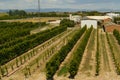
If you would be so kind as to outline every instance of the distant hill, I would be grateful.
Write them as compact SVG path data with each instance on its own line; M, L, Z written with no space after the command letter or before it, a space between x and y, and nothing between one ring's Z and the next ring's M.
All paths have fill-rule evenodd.
M0 8L0 12L8 12L10 10L1 10Z
M105 12L109 12L114 11L115 12L119 12L120 10L106 9L98 9L94 10L86 9L73 9L67 8L63 9L59 8L52 8L48 9L41 9L41 12L70 12L83 11L96 11ZM31 12L38 12L38 10L36 9L27 9L24 11Z
M77 9L67 9L55 8L51 8L49 9L42 9L39 11L44 12L74 12L79 10ZM30 12L38 12L38 10L36 9L25 9L25 11Z
M106 9L98 9L94 10L86 9L73 9L67 8L63 9L59 8L45 8L47 9L42 9L39 11L44 12L70 12L83 11L94 11L107 12L113 11L116 12L120 12L120 10ZM25 9L25 11L30 12L38 12L38 10L36 9ZM0 12L7 12L11 9L6 9L4 10L0 9Z

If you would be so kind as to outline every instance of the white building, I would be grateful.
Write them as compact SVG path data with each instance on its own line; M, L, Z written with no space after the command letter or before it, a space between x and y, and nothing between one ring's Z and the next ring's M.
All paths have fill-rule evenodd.
M46 23L53 24L60 24L61 20L57 20L48 22Z
M94 19L99 21L100 20L104 20L109 18L112 19L112 17L108 16L85 16L90 19Z
M91 28L89 27L93 26L93 28L97 29L97 20L81 20L81 28L85 26L86 24L87 28Z
M69 17L69 19L74 21L75 22L80 22L81 18L81 16L77 15L72 16L72 14L70 14Z
M112 13L107 13L106 15L111 17L114 18L112 17L116 17L120 16L120 14Z

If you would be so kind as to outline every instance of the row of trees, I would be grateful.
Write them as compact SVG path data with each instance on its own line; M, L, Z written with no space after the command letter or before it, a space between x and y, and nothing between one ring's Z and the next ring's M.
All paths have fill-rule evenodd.
M117 23L117 21L120 21L120 17L114 17L114 22ZM120 25L120 22L119 23Z
M40 13L36 12L32 12L30 13L29 11L29 13L23 10L9 10L8 13L9 15L2 16L1 15L0 20L11 19L19 19L26 18L39 17L39 16L42 17L67 17L70 15L68 13L64 13L50 12L42 12Z
M45 17L68 17L70 15L67 13L63 13L51 12L44 12L40 13L29 13L28 16L33 17L38 17L36 16Z
M118 65L117 61L115 57L115 54L113 50L113 47L111 43L109 38L108 33L106 33L107 39L107 41L109 45L112 55L112 59L113 58L116 69L117 74L120 75L120 71L119 64Z
M53 37L54 36L55 36L68 29L66 28L68 27L59 27L61 26L54 28L53 29L44 31L44 32L29 36L26 38L21 41L23 42L17 43L15 45L7 47L9 48L4 48L0 50L0 64L2 65L18 56L19 56L27 51L40 44Z
M29 18L25 16L14 16L4 15L6 16L2 16L1 15L0 20L11 20L18 19Z
M8 14L11 16L26 16L28 14L23 10L9 10Z
M18 57L20 58L15 58L17 59L8 65L0 66L0 72L1 74L0 75L3 77L8 75L11 71L12 69L12 72L15 68L15 66L18 67L23 64L32 57L36 55L35 54L34 49L33 51L23 56ZM11 70L10 71L10 69L11 69Z
M78 40L82 35L85 31L86 29L86 27L83 28L76 33L75 34L72 38L73 39L69 40L67 44L61 48L59 52L53 56L51 60L48 62L47 61L46 68L46 72L47 80L50 80L48 79L52 80L54 75L58 69L61 63L62 62L63 62L68 53L69 53L74 46Z
M2 66L0 70L2 74L2 76L4 76L8 74L10 72L10 68L12 71L16 68L14 67L19 67L23 64L28 60L29 60L34 56L37 54L38 50L37 51L38 47L36 49L35 47L32 51L31 49L30 52L24 54L26 55L22 55L16 58L16 60L12 61L12 64L10 61L10 65L6 65ZM48 58L49 58L52 53L53 55L54 50L55 52L57 47L53 46L55 47L52 47L48 50L46 51L43 57L43 62ZM56 39L57 38L61 36L61 34L53 38L48 41L46 42L48 43L46 43L40 47L39 48L39 50L41 50L46 47L46 46L51 44L51 40L53 43ZM40 68L38 67L42 64L38 62L40 62L39 58L40 56L38 58L33 61L31 61L33 62L28 65L30 70L31 70L31 67L35 64L36 66L37 63L37 68ZM25 69L26 70L24 75L26 76L27 75L28 77L28 73L26 73L26 71L29 72L29 71ZM6 70L6 66L8 69L9 70ZM43 33L42 31L41 33ZM45 31L44 32L45 34ZM35 63L36 61L36 64ZM7 71L7 74L6 73ZM31 75L31 72L30 73Z
M24 37L30 35L30 31L34 29L39 27L38 23L32 23L28 22L24 23L20 23L18 22L14 23L0 22L0 37L1 35L0 40L0 44L5 44L3 43L9 42L18 38ZM41 23L43 26L47 24L44 23Z
M58 48L61 48L63 44L63 46L65 41L64 39L61 39L62 41L59 44L58 43L52 46L44 52L44 54L40 55L34 60L30 64L27 65L29 66L30 70L32 70L32 67L36 65L36 67L34 67L34 70L38 70L36 68L39 68L41 64L42 65L42 62L45 62L46 60L49 59L51 55L54 55L54 53L56 53L56 51L60 50ZM54 41L56 41L56 39L58 39L63 36L63 34L62 35L61 34L49 40L49 42L47 41L47 44L46 43L42 47L39 47L39 49L41 51L42 49L46 48L46 46L52 44ZM41 58L40 57L42 56L42 62L41 62ZM64 38L66 38L65 36ZM31 72L31 74L33 73ZM56 46L58 46L56 47ZM65 34L65 33L64 33ZM68 35L67 35L68 36ZM52 42L52 43L51 43ZM29 53L28 53L29 54ZM31 56L32 57L32 56ZM36 64L37 64L37 65ZM27 75L28 75L28 74Z
M21 31L19 29L20 26L18 27L18 29L14 29L17 30L18 32L22 32L26 30L29 30L28 34L26 35L24 33L21 33L26 36L17 36L15 32L13 33L13 35L10 35L8 34L9 36L8 37L4 37L3 35L1 36L0 40L1 40L1 45L0 45L0 49L3 49L3 48L8 48L24 41L24 40L28 40L32 38L35 37L40 34L46 33L48 30L39 33L35 35L30 35L30 31L32 28L34 28L39 25L33 25L33 27L31 25L27 28L27 26L25 28L21 26L21 28L23 28L23 29L21 29ZM6 34L7 34L7 32L10 33L11 33L13 28L10 28L9 31L5 31ZM16 37L13 37L15 33ZM4 30L8 30L6 28L5 29L3 28ZM2 36L3 36L4 38L2 39ZM29 28L29 27L31 27ZM22 30L24 30L22 31ZM2 34L4 33L4 32ZM6 40L6 39L8 39ZM1 29L1 28L0 28ZM6 41L6 42L5 42Z
M71 20L67 19L63 19L60 23L61 26L74 27L75 26L75 22Z
M71 61L70 62L69 70L70 76L70 78L74 78L75 74L76 75L79 68L79 65L82 59L83 54L88 41L91 33L93 29L93 27L89 28L91 29L88 29L83 37L79 46L76 51L75 51Z
M120 69L119 64L116 59L114 54L115 54L113 50L113 46L111 44L109 40L109 37L108 39L108 43L109 43L112 54L114 62L116 69L117 74L120 75ZM120 46L120 35L119 31L115 29L113 32L113 34L117 40ZM107 35L108 37L108 34Z
M79 11L73 14L75 15L88 16L102 16L106 14L106 13L95 11Z
M119 31L115 29L113 32L113 34L117 40L120 45L120 35Z
M97 45L96 58L96 74L94 75L98 76L99 75L100 65L100 60L99 47L99 29L97 29Z

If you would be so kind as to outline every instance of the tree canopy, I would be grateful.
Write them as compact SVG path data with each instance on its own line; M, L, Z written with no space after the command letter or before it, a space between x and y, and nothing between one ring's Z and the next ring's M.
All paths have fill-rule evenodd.
M63 19L60 23L61 26L74 27L75 26L75 22L71 20L67 19Z
M11 16L26 16L28 14L23 10L9 10L8 14Z

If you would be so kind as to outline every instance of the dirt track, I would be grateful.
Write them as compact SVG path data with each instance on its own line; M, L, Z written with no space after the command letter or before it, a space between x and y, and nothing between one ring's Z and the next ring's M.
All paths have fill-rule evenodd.
M21 67L19 67L21 69L16 72L9 77L6 77L5 80L8 80L8 79L13 79L13 80L16 80L16 79L19 80L20 79L21 80L21 79L24 79L24 74L21 74L23 68L24 69L26 65L26 66L31 63L34 60L41 54L48 50L48 49L51 49L52 46L54 46L55 48L59 48L57 50L59 50L61 46L62 47L65 44L64 42L66 41L64 39L67 38L68 35L71 35L72 33L75 29L73 29L72 31L67 31L67 33L65 33L64 35L60 37L56 41L54 41L54 43L51 44L52 45L46 46L46 48L45 48L41 51L41 48L40 51L36 51L39 52L39 55L34 56L33 58L31 58L30 60L29 59L27 63L24 64ZM35 77L34 76L37 76L39 73L41 74L39 68L36 73L33 73L37 75L34 75L33 77L29 77L30 80L33 80L32 78L34 78L35 79ZM50 57L46 57L45 59L48 59L48 60L46 60L43 62L43 59L42 62L44 63L42 64L42 66L45 65L46 61L48 61L50 59ZM61 44L61 42L64 43L64 44ZM57 51L55 51L55 54ZM52 55L54 55L54 54L51 55L52 58ZM39 71L39 73L37 73ZM21 79L19 77L21 77ZM38 76L38 77L40 77ZM37 73L37 74L36 74Z
M95 62L96 46L97 46L96 43L96 35L94 35L95 41L93 45L93 49L91 55L87 52L90 52L88 51L89 49L87 48L88 46L89 48L90 38L88 44L87 46L86 45L86 49L83 56L82 63L81 62L79 71L74 80L120 80L120 76L117 75L115 70L115 66L113 62L112 55L111 51L107 42L106 34L100 30L99 34L100 38L99 37L100 41L99 39L100 47L100 62L101 60L100 65L100 75L98 76L93 75L95 74L95 67L96 69ZM28 79L25 80L46 80L46 78L44 70L45 65L46 61L49 61L50 57L41 65L41 69L35 69L37 70L33 73L32 77L31 75ZM15 78L12 80L24 80L23 74L21 74L20 70L16 75L12 75L11 78ZM55 76L55 80L71 80L67 77L69 76L64 76L56 77L56 74ZM73 53L69 53L65 60L61 65L60 67L64 65L65 62L66 64L69 60L72 54ZM55 45L55 42L57 46L61 40L57 40L59 41L54 42ZM92 68L88 68L86 66L87 61L89 66L90 65L89 67L92 66ZM29 62L24 65L22 66L24 67L29 64ZM76 48L75 46L71 52L75 50L74 48ZM86 69L84 71L83 67L84 68L86 67ZM9 80L10 78L9 79L7 78L4 80ZM18 79L14 77L18 77L20 79ZM42 49L45 51L46 51L46 49ZM117 44L117 43L118 42L114 43ZM119 45L116 46L119 47ZM47 47L50 48L50 47L51 46ZM89 61L86 60L89 59ZM43 70L43 71L41 70L42 68ZM87 73L90 72L90 74ZM40 52L42 53L41 50ZM91 45L90 47L92 47ZM34 57L33 59L35 59Z

